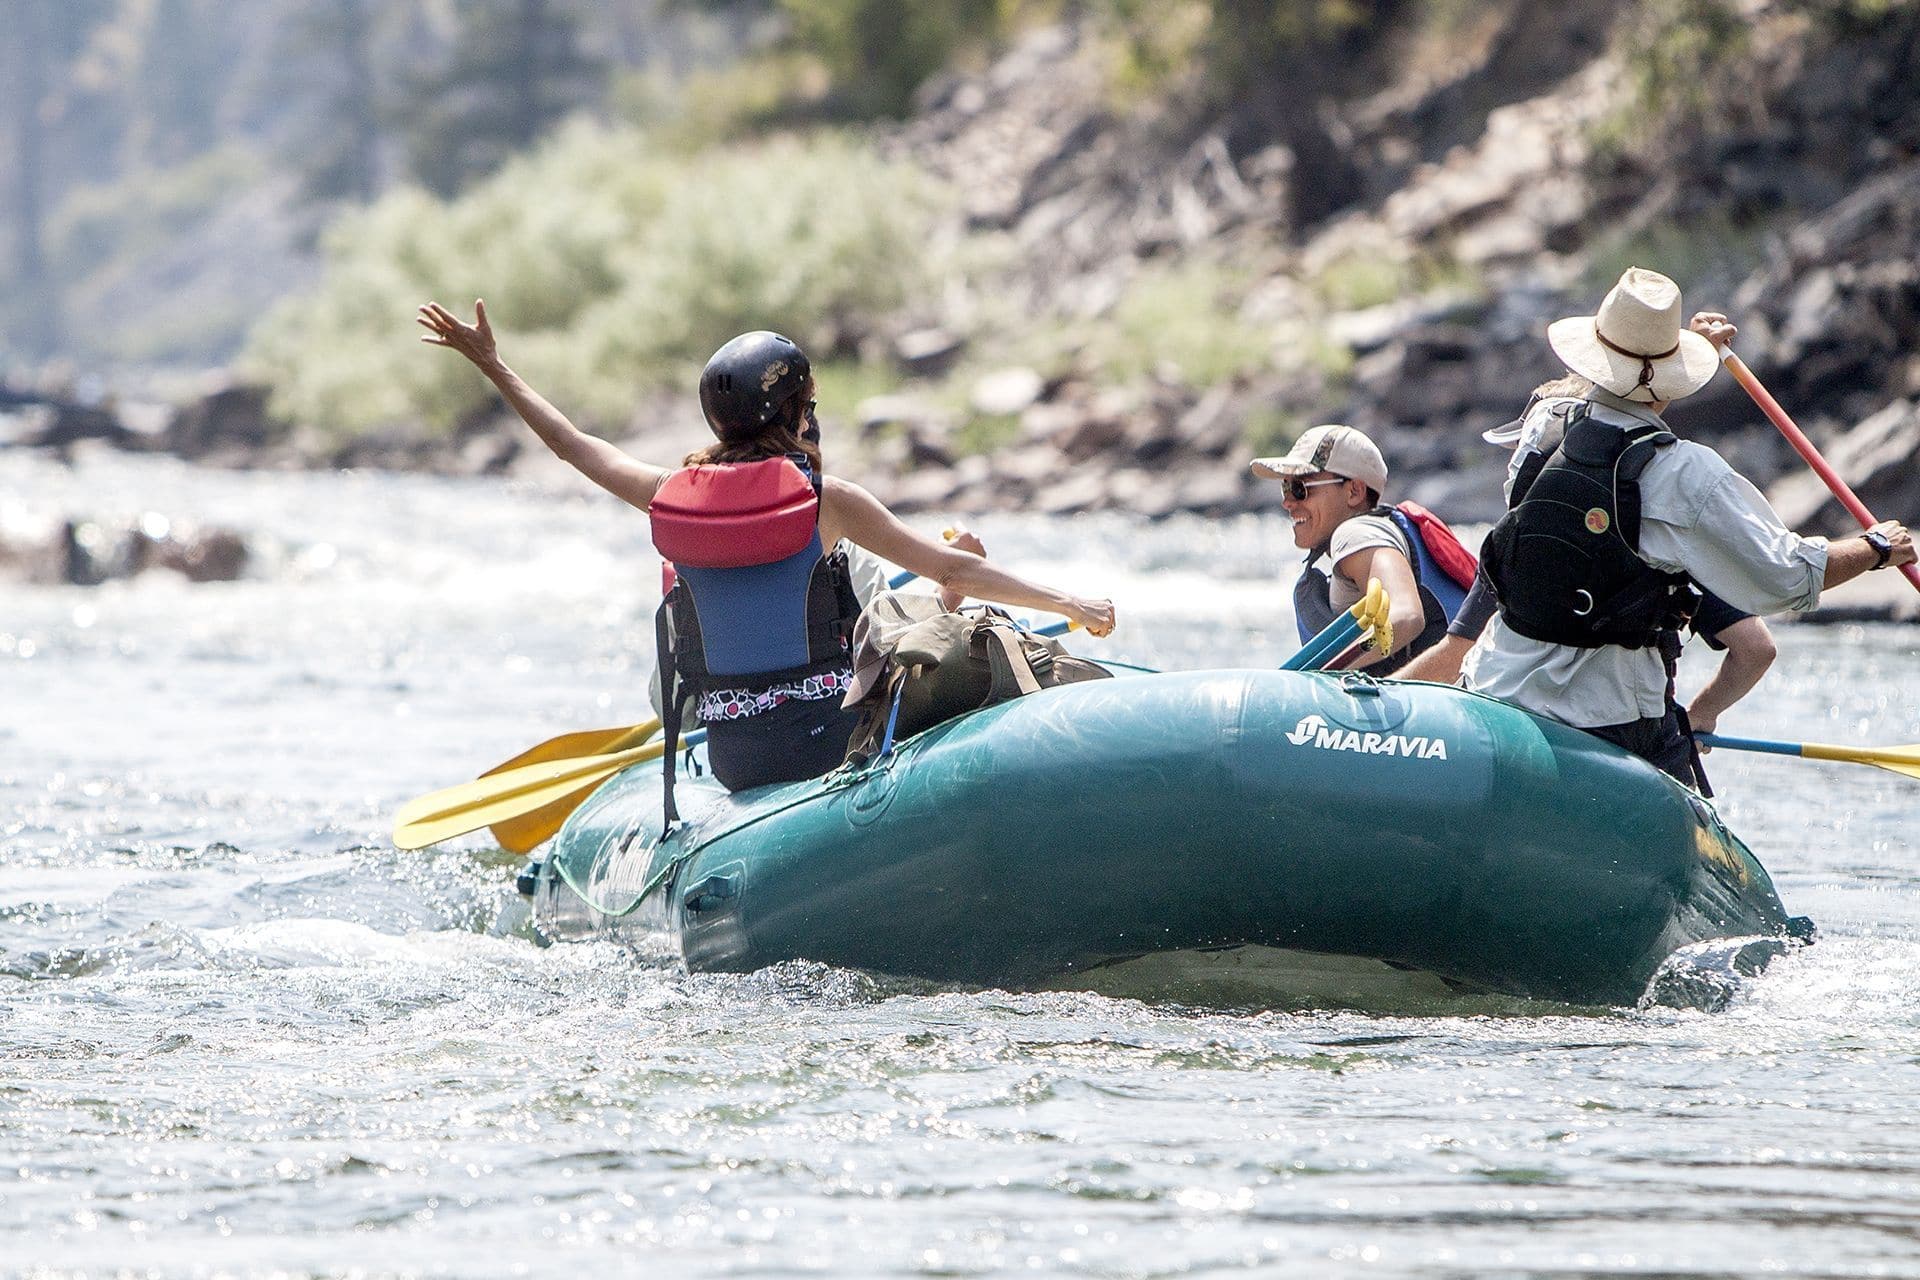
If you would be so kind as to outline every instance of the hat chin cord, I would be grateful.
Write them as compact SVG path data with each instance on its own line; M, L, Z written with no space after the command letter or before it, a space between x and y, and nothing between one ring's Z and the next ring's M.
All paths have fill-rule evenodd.
M1640 360L1642 367L1638 380L1634 388L1625 394L1630 398L1643 388L1647 390L1650 401L1659 398L1652 393L1652 382L1655 375L1653 362L1671 357L1679 351L1680 344L1677 336L1674 345L1665 351L1655 354L1632 351L1613 342L1595 326L1595 338L1608 349L1626 357Z

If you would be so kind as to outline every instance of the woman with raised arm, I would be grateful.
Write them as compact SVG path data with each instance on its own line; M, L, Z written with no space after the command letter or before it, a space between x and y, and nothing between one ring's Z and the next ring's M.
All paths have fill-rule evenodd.
M714 776L730 790L821 776L842 762L856 717L840 705L850 677L848 642L857 609L842 556L826 551L844 539L939 585L946 597L967 596L1062 614L1098 637L1114 628L1114 607L1025 581L966 550L915 533L861 486L823 473L809 360L796 344L777 334L758 330L735 338L716 351L700 376L700 402L716 443L687 457L678 469L643 462L577 427L501 361L483 302L470 325L431 301L419 309L427 343L451 348L470 360L552 452L602 488L651 516L652 538L678 579L661 608L660 655L697 699Z

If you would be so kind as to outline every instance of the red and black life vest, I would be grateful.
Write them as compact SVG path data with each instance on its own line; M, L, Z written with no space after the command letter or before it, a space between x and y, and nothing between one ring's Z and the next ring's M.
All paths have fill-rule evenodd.
M672 798L673 764L685 696L722 688L752 692L848 665L852 629L860 611L844 555L825 553L819 536L820 482L799 454L745 463L688 466L666 476L649 506L652 537L672 576L655 621L661 678L667 823L676 819Z

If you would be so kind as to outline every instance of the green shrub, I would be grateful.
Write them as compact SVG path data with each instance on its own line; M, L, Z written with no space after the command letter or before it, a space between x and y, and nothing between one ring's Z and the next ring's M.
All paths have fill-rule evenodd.
M704 357L734 333L753 328L780 328L828 359L835 347L926 287L931 195L927 179L834 136L757 144L693 156L662 155L633 131L575 127L452 202L415 191L397 193L335 225L326 237L324 278L315 293L279 307L252 335L246 363L272 386L276 413L338 436L413 421L442 430L487 405L492 391L454 356L420 350L411 317L417 304L434 297L466 317L476 296L486 297L507 360L557 404L586 423L623 424L642 389L689 385Z
M1175 82L1190 81L1220 100L1232 100L1271 81L1351 56L1353 39L1389 29L1403 0L1091 0L1086 8L1102 21L1103 34L1116 50L1114 73L1116 89L1124 96L1148 96ZM1440 7L1440 0L1428 0L1428 7Z
M1631 151L1651 139L1713 125L1726 104L1722 97L1751 47L1749 24L1736 0L1641 0L1637 13L1618 24L1615 45L1626 79L1626 90L1617 108L1600 119L1593 128L1594 144L1601 155Z
M1298 415L1269 404L1255 406L1250 410L1242 435L1248 454L1257 457L1284 455L1307 427L1306 421Z
M682 75L656 70L627 75L615 87L615 108L620 117L643 129L670 151L693 152L746 138L774 127L790 116L818 105L831 89L830 74L817 55L797 50L772 50L754 54L717 68L695 70Z
M1601 238L1590 251L1581 282L1596 299L1613 286L1628 267L1639 266L1660 271L1678 281L1690 306L1726 305L1739 282L1766 257L1767 226L1761 225L1741 226L1722 211L1688 218L1682 222L1660 222L1632 233Z
M847 114L860 117L904 115L922 82L951 65L961 52L986 45L1009 29L1027 3L1011 0L779 0L790 22L790 46L811 52L823 61L833 82L835 99Z
M1104 0L1098 32L1106 48L1110 79L1115 96L1122 105L1149 104L1197 69L1212 23L1212 6L1209 0Z
M1408 263L1387 253L1355 252L1336 257L1324 265L1309 283L1330 308L1337 311L1358 310L1391 302L1413 292L1415 287L1414 274Z
M238 197L271 181L267 166L255 152L232 145L167 169L144 170L113 183L79 188L60 201L48 220L45 237L50 278L58 281L68 349L89 358L119 361L196 361L222 358L238 344L258 304L255 298L208 285L196 271L200 260L218 256L220 242L211 231Z
M966 418L951 434L951 447L955 455L990 454L1011 443L1018 438L1021 428L1020 415L985 415L975 413Z
M854 359L814 361L814 373L821 417L839 423L850 422L858 406L867 399L898 392L903 384L903 378L893 364L883 361L865 361Z
M1265 328L1247 323L1239 306L1247 283L1240 273L1202 260L1144 268L1130 283L1108 317L1086 324L1087 339L1081 355L1098 376L1122 382L1148 374L1164 364L1176 365L1187 382L1196 386L1210 386L1236 374L1267 368L1271 362L1271 335Z

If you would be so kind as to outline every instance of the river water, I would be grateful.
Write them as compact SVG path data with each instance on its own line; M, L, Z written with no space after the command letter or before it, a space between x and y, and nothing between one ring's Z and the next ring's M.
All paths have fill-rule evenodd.
M200 518L245 530L257 553L244 581L195 587L163 571L93 589L0 584L0 1275L947 1276L1501 1275L1920 1276L1920 784L1875 769L1716 753L1722 811L1772 869L1785 903L1824 931L1716 1014L1666 1009L1429 1016L1178 1008L1089 995L934 992L806 965L741 977L693 976L611 945L536 946L506 859L475 838L420 854L385 841L393 809L561 731L642 720L656 576L642 521L596 495L420 477L228 473L100 454L68 467L17 451L0 455L0 538L63 516ZM1118 601L1122 630L1086 651L1167 667L1275 663L1295 646L1276 567L1293 559L1282 520L1129 522L982 520L1000 559ZM1779 628L1782 659L1726 732L1847 743L1920 741L1920 646L1911 627Z

